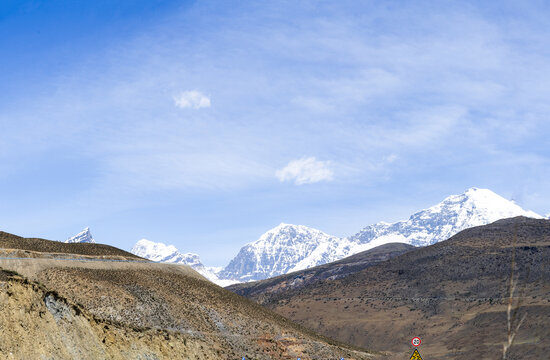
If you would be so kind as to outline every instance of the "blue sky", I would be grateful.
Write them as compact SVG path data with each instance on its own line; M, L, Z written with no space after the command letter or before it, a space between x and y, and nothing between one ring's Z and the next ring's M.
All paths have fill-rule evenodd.
M89 225L96 240L128 249L141 238L173 244L181 250L198 253L207 265L225 265L242 246L281 222L309 225L339 237L349 235L376 221L396 221L470 187L488 188L541 215L550 212L550 102L550 7L544 2L445 2L339 1L335 2L257 1L5 1L0 2L0 229L17 234L63 240Z

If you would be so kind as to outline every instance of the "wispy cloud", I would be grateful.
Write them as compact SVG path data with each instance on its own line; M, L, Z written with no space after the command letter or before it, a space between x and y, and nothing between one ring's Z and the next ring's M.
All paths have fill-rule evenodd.
M192 108L194 109L207 108L211 106L211 102L210 98L199 91L194 90L192 91L185 91L174 97L174 101L176 106L180 108Z
M528 189L540 189L538 196L524 197L535 211L546 213L550 156L546 144L549 132L550 61L547 51L550 31L539 5L532 3L532 15L518 10L510 18L495 5L442 6L435 8L423 2L395 7L385 2L363 4L345 1L313 8L303 3L223 6L198 1L128 38L117 39L106 48L79 55L58 75L35 81L34 75L20 81L21 94L6 91L0 99L0 179L14 179L11 183L2 182L0 197L29 194L23 181L31 178L27 172L41 164L55 181L41 182L48 187L58 184L62 191L40 191L35 194L47 204L59 202L63 195L71 205L77 196L64 191L68 186L83 194L81 203L97 205L99 217L115 212L116 205L145 208L139 197L164 191L174 198L217 191L240 201L244 196L284 196L281 191L300 192L301 206L288 207L299 213L312 197L303 187L272 187L274 180L300 185L332 180L324 199L348 196L351 200L374 191L397 197L395 189L444 184L458 188L474 185L506 189L527 181L519 169L533 170ZM51 59L58 59L56 47L52 47ZM77 163L90 173L73 170ZM28 212L21 210L21 219L28 219ZM66 211L67 217L75 218L73 211ZM279 216L266 212L262 217ZM217 26L209 26L215 17Z
M294 181L295 185L300 185L333 180L333 176L334 174L330 167L330 161L320 161L313 157L305 157L300 159L294 160L289 162L288 165L281 169L276 171L276 176L281 182L288 181Z

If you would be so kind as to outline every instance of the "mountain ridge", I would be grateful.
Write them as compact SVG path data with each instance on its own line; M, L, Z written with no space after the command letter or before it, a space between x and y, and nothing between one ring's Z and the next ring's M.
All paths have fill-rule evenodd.
M341 279L363 270L378 263L406 253L417 248L409 244L397 243L389 243L350 256L340 260L306 269L289 273L266 279L253 282L240 283L228 286L227 289L245 297L252 298L260 304L275 302L279 294L291 289L295 291L319 282Z
M93 243L69 243L38 238L25 238L6 232L0 231L0 248L6 252L8 251L18 253L22 252L27 253L41 253L46 252L58 256L79 255L91 257L106 257L122 259L128 259L140 261L146 260L133 254L110 245Z
M518 283L514 305L520 297L519 317L528 314L518 333L517 340L510 353L510 359L544 359L550 350L549 342L539 341L550 332L550 324L547 320L550 312L550 269L547 265L550 254L550 220L522 217L499 219L490 224L465 229L447 240L416 249L376 264L342 278L313 282L303 287L279 287L273 292L274 286L259 287L252 283L229 287L258 302L280 314L323 334L356 345L403 354L404 359L411 345L397 340L420 334L423 340L423 347L433 358L462 359L466 353L471 358L496 359L502 352L502 345L506 340L506 314L509 292L508 285L512 265ZM258 283L270 283L270 279Z
M518 216L525 216L535 218L544 218L538 214L523 209L512 200L508 200L489 190L473 187L458 195L450 195L437 204L414 213L408 219L391 223L382 221L365 227L351 236L340 238L307 226L281 223L263 234L256 240L245 244L224 269L205 267L196 254L179 252L175 246L162 244L156 251L155 246L150 244L147 251L135 253L150 260L189 265L211 280L222 286L227 286L233 283L262 280L340 260L349 256L389 243L396 242L419 246L425 246L445 240L463 230L475 226L488 224L496 220Z
M319 230L301 225L282 224L266 232L257 240L245 245L220 274L221 278L231 278L243 282L264 279L342 259L346 257L387 243L398 242L419 246L425 246L444 240L469 227L488 224L499 219L520 216L539 218L543 217L531 211L526 211L512 201L503 198L490 190L473 187L458 195L450 195L441 202L411 215L408 220L399 221L394 223L382 222L367 226L352 236L341 238L329 235ZM288 246L296 244L300 246L294 249Z

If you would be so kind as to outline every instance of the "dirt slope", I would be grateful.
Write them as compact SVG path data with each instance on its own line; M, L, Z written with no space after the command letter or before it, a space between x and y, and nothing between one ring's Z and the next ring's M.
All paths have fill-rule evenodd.
M90 259L88 255L78 258L71 254L65 259L53 257L48 253L41 253L34 250L48 248L39 243L30 250L15 250L30 257L3 256L0 261L0 305L0 358L13 359L240 359L244 356L248 359L331 359L343 357L347 359L369 359L377 357L360 350L355 350L315 334L256 304L211 283L187 266L107 260ZM10 271L15 271L19 274L12 277Z
M396 358L403 359L410 355L410 339L415 335L424 339L420 351L425 359L499 359L502 355L502 345L506 337L506 318L507 288L514 250L516 259L516 274L519 278L517 295L523 295L523 303L519 311L520 316L527 313L526 319L517 336L517 343L512 349L510 359L548 359L550 348L550 221L529 219L520 217L466 230L446 241L424 248L417 249L373 266L342 279L328 280L280 293L269 302L262 293L254 293L251 298L264 302L267 307L307 327L331 337L360 346L394 352Z
M212 359L218 356L205 339L193 338L181 334L152 330L138 330L98 320L78 307L46 289L42 286L28 281L18 276L8 276L4 271L0 271L0 326L1 332L0 359L39 359L43 360L76 359L162 359L178 358ZM182 355L189 354L189 358Z

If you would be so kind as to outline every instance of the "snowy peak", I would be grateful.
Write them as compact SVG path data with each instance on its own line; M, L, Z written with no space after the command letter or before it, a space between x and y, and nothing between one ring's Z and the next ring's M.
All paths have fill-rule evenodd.
M217 272L221 270L208 267L205 267L197 254L180 252L175 246L166 244L159 242L154 242L146 239L142 239L135 244L131 250L131 253L146 259L157 262L188 265L205 277L211 281L222 286L226 286L235 283L235 281L226 281L220 280L217 276Z
M282 223L274 228L269 230L265 233L257 240L247 245L258 248L270 247L284 245L291 245L302 244L303 240L310 241L318 236L325 237L330 236L319 230L300 225L295 225Z
M438 204L414 214L407 220L391 224L381 223L368 226L349 239L353 242L360 244L361 251L376 246L390 242L402 242L417 246L427 246L446 239L467 228L488 224L500 219L521 216L536 218L543 218L532 211L526 211L512 201L502 197L488 189L471 188L459 195L451 195Z
M543 218L532 211L526 211L512 201L506 199L487 189L471 188L461 194L448 196L440 203L414 214L407 220L394 223L380 222L363 228L358 234L345 238L338 238L308 227L299 225L281 224L263 234L259 239L244 246L238 254L220 274L222 278L236 279L242 281L259 280L331 262L382 245L393 242L407 243L416 246L427 246L446 239L467 228L487 224L505 218L520 216Z
M145 239L140 239L133 247L130 251L134 254L152 261L159 262L183 264L194 266L203 266L198 255L191 253L180 253L176 247L172 245L167 245L160 242L155 242Z
M239 253L220 274L221 278L236 279L241 281L258 280L313 266L320 262L324 263L335 260L337 254L330 249L341 240L319 230L300 225L295 225L282 223L262 235L259 239L244 246Z
M527 211L523 209L512 200L508 200L495 193L490 190L486 189L471 188L461 195L453 195L448 197L440 204L433 208L440 206L444 209L456 210L459 206L463 210L469 210L478 217L475 219L470 219L471 222L477 220L485 223L489 223L504 218L518 216L523 216L535 218L540 218L541 216L531 211Z
M89 227L86 227L86 228L76 235L66 240L65 243L95 243L95 241L90 231Z

